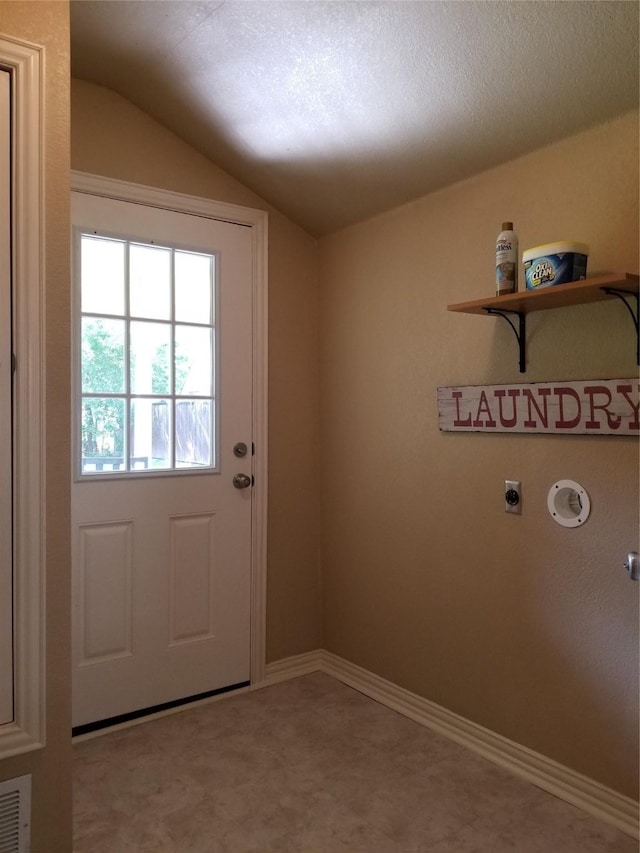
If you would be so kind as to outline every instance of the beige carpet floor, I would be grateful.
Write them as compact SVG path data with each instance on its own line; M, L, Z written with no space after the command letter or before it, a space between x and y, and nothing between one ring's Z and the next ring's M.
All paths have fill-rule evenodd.
M638 842L325 675L317 673L75 744L75 853L307 853L471 853L475 851L534 853L636 853Z

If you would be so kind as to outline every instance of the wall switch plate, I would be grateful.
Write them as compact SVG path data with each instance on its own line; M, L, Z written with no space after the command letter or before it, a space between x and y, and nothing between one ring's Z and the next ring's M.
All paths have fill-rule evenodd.
M518 514L522 514L521 485L520 481L510 480L505 480L504 490L505 500L505 511L511 513Z

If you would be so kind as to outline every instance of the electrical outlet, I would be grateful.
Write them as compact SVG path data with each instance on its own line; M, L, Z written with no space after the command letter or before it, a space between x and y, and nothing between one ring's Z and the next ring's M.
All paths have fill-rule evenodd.
M509 480L505 480L504 488L505 502L505 511L510 513L521 514L522 510L522 506L521 485L520 481Z

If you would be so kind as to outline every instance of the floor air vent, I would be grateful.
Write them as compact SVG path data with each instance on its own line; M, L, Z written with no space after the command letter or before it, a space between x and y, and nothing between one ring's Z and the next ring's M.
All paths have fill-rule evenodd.
M0 853L29 853L30 849L31 775L26 775L0 783Z

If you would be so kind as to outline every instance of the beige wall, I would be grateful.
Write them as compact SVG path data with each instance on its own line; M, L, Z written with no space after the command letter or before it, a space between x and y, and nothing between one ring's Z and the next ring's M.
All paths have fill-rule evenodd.
M47 630L46 689L47 744L43 750L0 762L0 780L31 773L33 801L32 846L34 853L68 853L71 848L70 654L69 647L70 593L69 556L69 294L68 290L69 270L69 23L67 2L0 2L0 32L6 36L44 46L45 72L44 135L45 157L45 251L44 255L45 287L46 414L47 426L46 455L46 506L44 524L46 535L46 610Z
M199 153L116 93L83 81L72 80L71 164L73 169L270 211L269 226L269 470L267 656L269 661L315 649L321 644L319 577L318 432L318 376L316 274L316 241Z
M503 320L449 313L445 305L493 294L494 243L503 220L513 220L523 248L566 238L590 243L589 273L638 269L638 115L632 114L348 229L320 241L321 467L323 522L323 607L325 648L505 736L553 758L628 795L637 796L638 585L630 582L622 567L628 549L638 550L638 444L630 438L461 434L438 432L436 386L637 376L632 323L623 305L604 303L535 314L529 321L527 375L519 375L515 339ZM560 477L580 481L592 497L592 515L583 529L569 530L555 524L546 511L546 491ZM523 491L522 517L503 512L503 479L520 479Z

